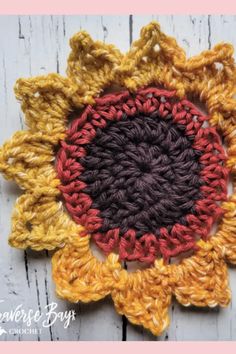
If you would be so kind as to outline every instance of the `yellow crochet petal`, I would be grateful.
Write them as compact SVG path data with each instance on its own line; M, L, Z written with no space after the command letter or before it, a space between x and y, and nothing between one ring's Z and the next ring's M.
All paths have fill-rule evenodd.
M35 250L51 250L57 247L62 247L69 238L77 234L78 227L63 210L61 203L55 200L55 195L58 191L46 185L35 194L27 193L18 198L13 212L12 221L12 231L9 238L9 242L11 246L18 248L26 249L28 247Z
M100 261L93 256L89 246L90 237L80 235L83 230L82 226L75 237L71 238L69 243L62 249L55 253L52 259L53 278L56 284L56 292L59 297L66 299L72 302L76 302L80 301L87 302L100 300L110 293L113 288L119 285L126 273L122 268L120 262L119 264L117 255L111 254L108 257L105 262Z
M224 307L228 305L230 300L230 292L228 284L228 279L227 266L225 263L220 247L215 247L209 242L199 241L198 245L201 246L199 250L194 256L184 259L179 265L172 265L172 276L176 282L173 288L173 292L175 295L178 302L185 306L194 305L194 306L203 307L207 306L212 307L219 305Z
M236 73L235 64L230 63L232 58L225 60L224 67L221 71L213 70L211 74L207 72L201 75L199 73L199 79L191 83L189 91L190 93L199 97L201 101L205 103L208 113L210 116L210 122L212 126L216 126L225 138L225 140L232 137L233 130L235 132L236 116L236 102L235 97L236 89ZM230 70L227 70L228 66Z
M85 103L92 103L94 102L93 98L95 97L114 81L117 67L120 65L122 55L118 49L114 45L109 45L99 41L93 41L87 32L81 31L73 36L70 41L70 45L72 50L69 56L67 72L68 76L80 90L84 91L84 95L83 99Z
M54 146L56 144L57 140L64 137L64 133L59 133L54 135L46 133L38 132L33 133L30 131L20 131L15 133L13 137L0 148L0 170L6 179L13 180L23 189L34 190L41 186L47 185L55 188L58 184L58 180L56 180L56 174L51 165L55 159Z
M25 116L26 123L32 131L37 132L45 133L52 136L56 135L55 140L61 136L59 135L65 132L65 125L68 114L71 110L71 98L76 92L77 88L72 81L57 74L50 74L46 76L42 76L26 79L18 79L15 86L15 92L16 96L21 102L21 106Z
M235 133L236 129L236 125L231 125L231 128L227 127L229 128L225 131L225 141L228 146L227 152L228 154L227 166L231 173L231 178L233 193L230 197L226 203L222 203L222 207L225 211L224 217L222 219L221 223L215 236L211 240L212 243L222 248L226 261L233 264L236 264L236 138Z
M168 277L168 273L169 269L168 266L164 266L162 261L155 262L155 268L150 269L129 274L127 280L123 289L114 289L112 292L112 296L117 312L122 315L125 315L130 322L136 324L141 325L145 328L150 330L155 335L159 335L169 326L169 320L168 309L171 302L171 290L170 281Z
M140 35L140 39L134 42L133 43L129 52L124 56L119 69L120 74L125 86L130 90L133 91L140 87L146 86L152 83L155 84L161 84L171 89L177 89L180 96L184 96L184 84L181 80L181 74L176 70L172 70L174 60L184 63L186 59L184 50L178 46L175 39L167 36L161 32L159 24L155 22L153 22L142 28Z
M216 234L212 239L212 243L213 243L221 247L225 257L226 261L233 264L236 264L236 195L234 195L229 202L225 202L222 206L226 211L221 224L219 227L219 231Z

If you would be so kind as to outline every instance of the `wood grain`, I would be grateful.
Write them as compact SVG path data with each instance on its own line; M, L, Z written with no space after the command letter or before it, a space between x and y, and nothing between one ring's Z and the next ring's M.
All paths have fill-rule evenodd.
M117 315L109 298L99 302L85 305L81 304L73 305L55 298L54 287L51 277L50 255L46 252L22 251L10 248L7 243L7 239L10 229L10 221L12 209L16 198L22 193L15 184L7 182L0 178L0 233L1 237L0 258L0 299L5 300L0 305L0 312L7 311L22 303L25 310L30 309L42 311L47 304L53 301L57 302L59 311L75 309L77 314L76 319L68 329L64 329L62 323L58 322L49 329L44 329L41 334L21 335L1 335L0 340L47 340L51 341L64 340L141 340L236 340L236 273L235 269L230 269L230 275L232 294L232 302L227 309L204 310L184 308L174 302L170 310L172 320L170 328L160 337L156 338L146 331L139 327L130 325L125 319ZM219 41L228 41L236 45L235 29L236 21L236 16L128 16L0 16L0 119L1 124L0 135L0 145L17 130L24 129L23 117L19 105L16 101L13 92L13 84L19 76L26 77L56 72L65 74L66 62L69 51L69 38L76 32L81 29L87 30L93 38L114 44L124 52L128 50L131 42L139 37L140 28L153 19L157 19L166 33L175 37L184 48L189 56L194 55L205 49L210 48ZM1 326L9 330L10 324L6 323ZM13 325L17 328L21 328L21 323Z

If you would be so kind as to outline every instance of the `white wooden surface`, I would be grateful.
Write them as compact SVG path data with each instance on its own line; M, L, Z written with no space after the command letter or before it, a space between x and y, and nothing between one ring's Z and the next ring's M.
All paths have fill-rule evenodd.
M141 27L153 19L157 19L165 32L176 37L178 41L185 49L188 55L194 55L220 41L227 41L233 43L236 47L236 16L126 16L0 16L0 145L16 131L24 128L23 118L19 105L14 98L13 87L15 80L19 77L26 77L53 72L65 73L66 61L69 51L68 41L73 34L81 29L85 29L96 39L103 40L108 43L113 43L123 51L127 51L131 41L138 38ZM61 323L57 322L51 329L44 329L41 334L31 335L1 335L0 340L128 340L236 340L236 269L230 269L230 275L232 294L232 303L226 310L207 310L184 308L174 302L170 310L172 321L169 329L161 337L156 338L141 328L131 325L115 313L111 300L107 299L96 303L73 305L60 300L55 297L51 274L50 256L45 252L36 253L31 251L22 251L10 248L7 243L7 239L10 229L10 220L12 208L16 198L21 192L14 183L5 182L1 177L0 182L0 297L5 302L0 304L0 312L9 311L22 303L25 309L42 310L46 304L56 300L58 304L58 311L64 311L70 309L76 309L77 316L68 329L64 329ZM6 329L13 324L3 323ZM21 328L23 324L19 323L13 326Z

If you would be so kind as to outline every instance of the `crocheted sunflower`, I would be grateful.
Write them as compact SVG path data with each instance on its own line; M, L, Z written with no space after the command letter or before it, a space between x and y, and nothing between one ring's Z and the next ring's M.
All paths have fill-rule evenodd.
M26 192L17 199L12 219L12 230L9 241L12 246L23 249L30 247L34 250L56 250L52 258L53 275L58 296L72 302L84 302L95 301L111 295L118 313L123 314L133 323L142 325L157 336L169 325L168 310L172 295L184 306L226 306L230 300L226 262L236 263L236 194L226 197L229 173L235 189L236 163L236 103L234 98L236 83L236 74L232 45L223 43L188 60L174 39L161 32L158 24L153 22L142 29L140 39L134 42L129 52L124 55L112 45L96 42L84 31L78 33L69 41L72 49L68 61L67 78L56 74L18 80L15 87L16 97L21 101L28 130L18 132L0 149L0 169L6 178L13 180ZM145 262L145 266L130 273L124 268L125 261ZM93 241L105 254L105 261L97 259L90 248ZM203 114L190 100L197 99L206 105L207 115ZM213 231L213 225L217 225L217 232Z

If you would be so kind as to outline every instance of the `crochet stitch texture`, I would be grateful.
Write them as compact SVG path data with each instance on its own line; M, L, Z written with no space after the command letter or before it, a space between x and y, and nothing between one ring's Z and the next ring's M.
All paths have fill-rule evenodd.
M67 78L56 74L18 80L15 87L16 96L21 102L28 130L18 132L0 148L0 170L7 179L14 180L25 192L17 199L12 218L12 230L9 241L12 246L23 249L30 247L35 250L55 250L52 260L53 275L58 296L72 302L96 301L110 294L119 313L125 315L132 323L142 325L158 336L169 324L168 308L173 294L183 306L227 306L230 300L227 269L227 262L236 264L236 201L235 186L236 164L236 106L235 102L236 72L231 44L221 43L197 56L187 59L184 50L180 48L174 39L162 33L158 24L153 22L141 30L141 35L127 54L122 54L114 46L94 41L82 30L69 41L72 49L68 59ZM123 266L123 261L134 261L146 262L146 268L128 272ZM105 261L100 261L94 256L90 247L92 240L106 254ZM190 100L197 98L206 105L207 115L203 114ZM227 188L229 175L233 185L233 193L228 197ZM104 94L104 90L113 91L114 86L119 88L116 92ZM211 231L217 222L217 232Z

